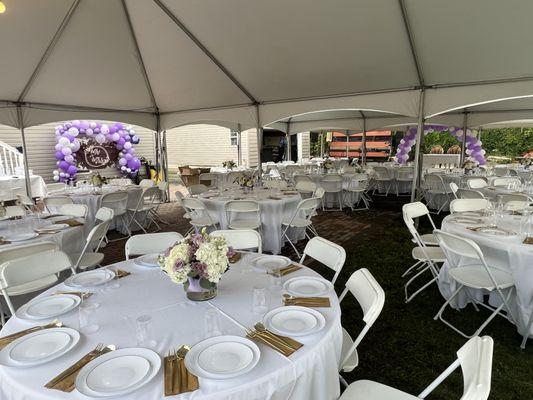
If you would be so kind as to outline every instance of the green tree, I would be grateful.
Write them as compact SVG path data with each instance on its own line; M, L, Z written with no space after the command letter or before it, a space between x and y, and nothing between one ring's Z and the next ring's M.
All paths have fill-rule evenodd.
M482 130L481 137L482 143L487 155L514 157L518 157L529 151L533 151L533 129L529 128L507 128L503 129L498 129Z

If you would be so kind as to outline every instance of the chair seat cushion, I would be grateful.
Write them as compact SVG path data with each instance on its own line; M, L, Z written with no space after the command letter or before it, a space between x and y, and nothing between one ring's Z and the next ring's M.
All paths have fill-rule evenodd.
M467 266L454 268L450 268L449 271L450 276L459 283L472 288L481 289L494 290L495 286L493 282L483 266L481 265L471 265ZM494 268L489 267L490 270L497 284L501 288L508 288L514 286L514 281L510 273Z
M209 226L213 224L218 223L219 222L212 217L211 218L204 216L202 217L197 217L191 218L190 223L191 225L196 226Z
M358 365L358 354L356 349L345 362L338 368L344 372L350 372L354 370ZM343 338L341 354L341 363L344 361L350 349L353 344L353 340L347 331L343 327Z
M20 285L9 287L7 290L9 296L13 296L25 294L30 293L44 289L45 289L57 283L58 278L53 274L46 277Z
M359 380L349 385L342 395L339 400L419 400L419 398L399 390L373 381L365 380Z
M421 238L423 243L428 246L438 246L438 243L436 237L431 233L427 234L420 235ZM415 243L416 243L414 239L411 240Z
M444 253L440 247L426 247L423 249L420 247L415 247L412 251L412 255L414 259L425 261L428 258L435 262L445 262L446 258ZM424 254L424 250L427 255L427 258Z

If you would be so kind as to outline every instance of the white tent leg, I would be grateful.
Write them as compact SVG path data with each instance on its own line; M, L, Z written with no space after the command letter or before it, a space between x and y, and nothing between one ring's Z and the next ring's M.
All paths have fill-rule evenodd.
M25 179L26 193L29 198L32 199L31 183L30 178L29 171L28 154L28 150L25 137L24 125L23 116L22 110L20 106L17 106L17 114L19 126L21 134L23 149L24 169L25 175Z
M422 138L423 140L424 128L424 112L425 92L423 88L420 91L419 107L418 116L418 125L416 142L414 162L414 169L412 186L411 195L411 202L415 201L417 194L417 189L419 188L420 184L422 165L420 153Z

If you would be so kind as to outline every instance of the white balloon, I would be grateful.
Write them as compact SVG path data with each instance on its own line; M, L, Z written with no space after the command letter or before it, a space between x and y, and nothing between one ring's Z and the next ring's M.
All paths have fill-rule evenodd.
M55 181L59 181L59 176L55 175L53 177L54 182Z
M63 172L62 172L58 175L61 177L65 177L65 173Z
M131 172L131 168L126 168L126 172L130 173Z
M103 144L106 140L105 136L103 135L105 134L98 134L95 136L95 140L100 144Z
M59 175L59 171L58 170L54 170L53 173L53 175Z
M61 151L61 150L63 147L64 146L58 143L55 145L55 150L57 151Z
M70 177L70 174L69 173L65 173L65 177L68 178Z
M72 155L68 155L64 157L64 160L69 163L72 164L74 161L74 157Z
M78 136L79 132L78 128L74 127L70 127L72 128L69 128L68 133L73 136L75 137Z
M92 136L94 134L93 129L89 128L87 128L85 132L87 134L85 135Z
M126 168L128 167L122 166L121 167L121 171L126 171Z
M90 128L93 129L97 127L97 124L93 121L94 122L90 122Z
M58 141L58 144L61 144L62 146L63 147L69 144L70 144L70 140L69 139L65 137L61 137Z
M100 129L101 133L104 134L104 135L109 133L109 126L107 124L103 124Z

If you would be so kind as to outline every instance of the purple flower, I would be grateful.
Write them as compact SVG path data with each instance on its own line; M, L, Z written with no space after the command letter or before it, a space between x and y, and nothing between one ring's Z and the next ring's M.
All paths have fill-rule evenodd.
M236 253L236 251L232 248L234 247L228 246L227 257L229 258L233 257Z
M184 264L185 263L181 260L180 260L176 261L176 262L173 267L173 271L176 272L182 268L183 268Z
M208 278L207 270L207 266L205 263L199 262L194 262L192 263L191 264L191 268L195 271L197 272L200 277Z

